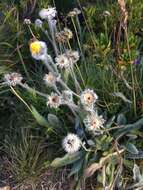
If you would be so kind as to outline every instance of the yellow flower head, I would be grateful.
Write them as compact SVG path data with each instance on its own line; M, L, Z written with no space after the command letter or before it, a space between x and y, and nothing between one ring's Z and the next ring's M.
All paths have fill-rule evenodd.
M31 40L30 46L29 44L31 54L34 59L39 60L44 60L47 55L47 46L45 42L36 40Z
M39 54L39 53L41 50L41 45L39 41L35 41L31 43L30 44L30 49L33 55L34 54Z

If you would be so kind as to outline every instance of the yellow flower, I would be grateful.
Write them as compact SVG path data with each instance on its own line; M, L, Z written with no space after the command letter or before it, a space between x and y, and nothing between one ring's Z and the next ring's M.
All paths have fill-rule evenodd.
M40 45L39 41L35 41L30 44L30 49L33 55L34 54L38 54L41 50L41 43Z
M46 58L47 54L47 47L45 42L36 40L34 41L32 41L29 46L30 47L30 51L33 58L37 60L44 60Z

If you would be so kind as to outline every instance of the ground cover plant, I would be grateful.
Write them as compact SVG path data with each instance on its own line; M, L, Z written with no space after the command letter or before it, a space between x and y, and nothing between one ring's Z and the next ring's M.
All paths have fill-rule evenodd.
M2 82L2 87L11 91L15 100L21 102L19 106L14 105L14 110L25 109L24 114L16 112L14 118L23 121L21 132L18 128L19 122L14 125L15 132L5 137L3 144L3 151L9 155L10 159L10 169L18 185L23 181L30 181L32 188L36 189L36 182L41 173L48 168L67 168L66 179L72 179L71 189L142 189L143 185L142 166L143 151L142 132L143 121L142 114L142 67L142 13L143 7L140 1L135 2L131 1L118 0L117 2L113 1L97 1L93 4L77 1L77 6L70 10L62 13L58 9L58 4L49 4L44 8L40 5L32 20L26 17L23 20L25 38L19 39L24 43L26 60L30 60L32 66L25 66L22 53L18 51L20 60L22 61L22 68L16 69L10 72L5 73ZM30 132L23 132L22 129ZM17 138L12 138L13 134Z

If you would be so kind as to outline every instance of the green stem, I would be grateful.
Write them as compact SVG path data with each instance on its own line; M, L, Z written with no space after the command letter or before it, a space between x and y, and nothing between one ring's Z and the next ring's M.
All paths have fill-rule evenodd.
M75 64L76 68L78 71L81 79L84 86L85 88L85 83L80 70L77 64ZM68 41L68 45L70 50L72 50L69 40Z
M36 90L30 87L26 84L24 84L20 83L19 85L23 88L32 93L35 93L47 99L47 95Z
M82 54L83 57L83 55L82 48L80 43L80 39L79 38L77 29L73 18L71 16L72 23L75 31L78 44L80 50Z
M132 81L133 95L133 103L134 113L136 117L137 112L136 107L136 98L135 85L135 81L133 69L133 66L131 62L132 59L131 58L130 45L129 46L128 33L127 28L125 28L125 32L127 44L128 54L129 52L130 64L131 75Z

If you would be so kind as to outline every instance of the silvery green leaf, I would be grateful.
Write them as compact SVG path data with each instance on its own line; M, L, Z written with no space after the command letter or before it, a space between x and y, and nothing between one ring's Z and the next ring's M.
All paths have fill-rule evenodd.
M121 98L125 103L127 103L131 104L132 102L128 99L127 99L123 93L119 92L116 92L112 93L113 96Z
M125 135L131 139L136 139L137 137L137 135L131 134L127 134Z
M125 157L129 159L143 159L143 151L139 151L138 154L134 154L130 153L131 154L126 154Z
M122 77L123 81L128 89L132 90L133 89L128 82L123 76L122 74Z
M102 112L102 111L101 109L101 113L97 111L99 114L100 116L101 114L106 121L108 119L107 112L107 111Z
M130 143L129 142L126 146L127 151L133 154L138 154L139 152L134 144Z
M109 119L105 126L106 128L110 128L114 122L115 118L115 116L113 116L113 117Z
M82 167L83 163L83 159L81 159L79 160L72 165L74 166L72 166L70 174L67 176L70 177L75 174L79 172Z
M38 124L45 127L49 127L49 124L47 120L36 110L34 106L31 106L31 110L33 111L31 111Z
M140 169L137 164L134 164L133 171L133 178L135 182L141 182L142 181L143 183L143 177L140 172Z
M112 171L113 170L115 166L111 163L109 163L106 168L106 173L107 175L111 175Z
M98 173L97 178L97 182L102 183L103 181L103 175L100 173Z
M83 139L85 135L83 129L81 128L79 128L76 132L78 136L82 139Z
M61 125L60 121L56 115L52 114L48 114L48 120L49 124L53 126L58 127Z
M80 126L80 121L78 117L76 117L75 122L75 127L76 133L81 139L85 136L83 128Z
M91 140L87 140L88 145L91 146L95 146L95 145L94 141L90 139Z
M128 133L133 130L137 130L141 128L143 125L143 118L140 119L136 122L132 124L123 125L121 129L118 129L116 133L114 135L115 137L122 136Z
M123 115L122 113L118 115L117 120L117 124L120 125L125 125L127 121L125 115L124 117L124 113Z
M57 158L52 161L51 166L56 168L71 164L75 162L81 158L82 156L82 152L81 151L71 154L67 154L63 157L61 158Z
M75 130L77 130L80 126L80 121L78 117L76 117L75 120Z

